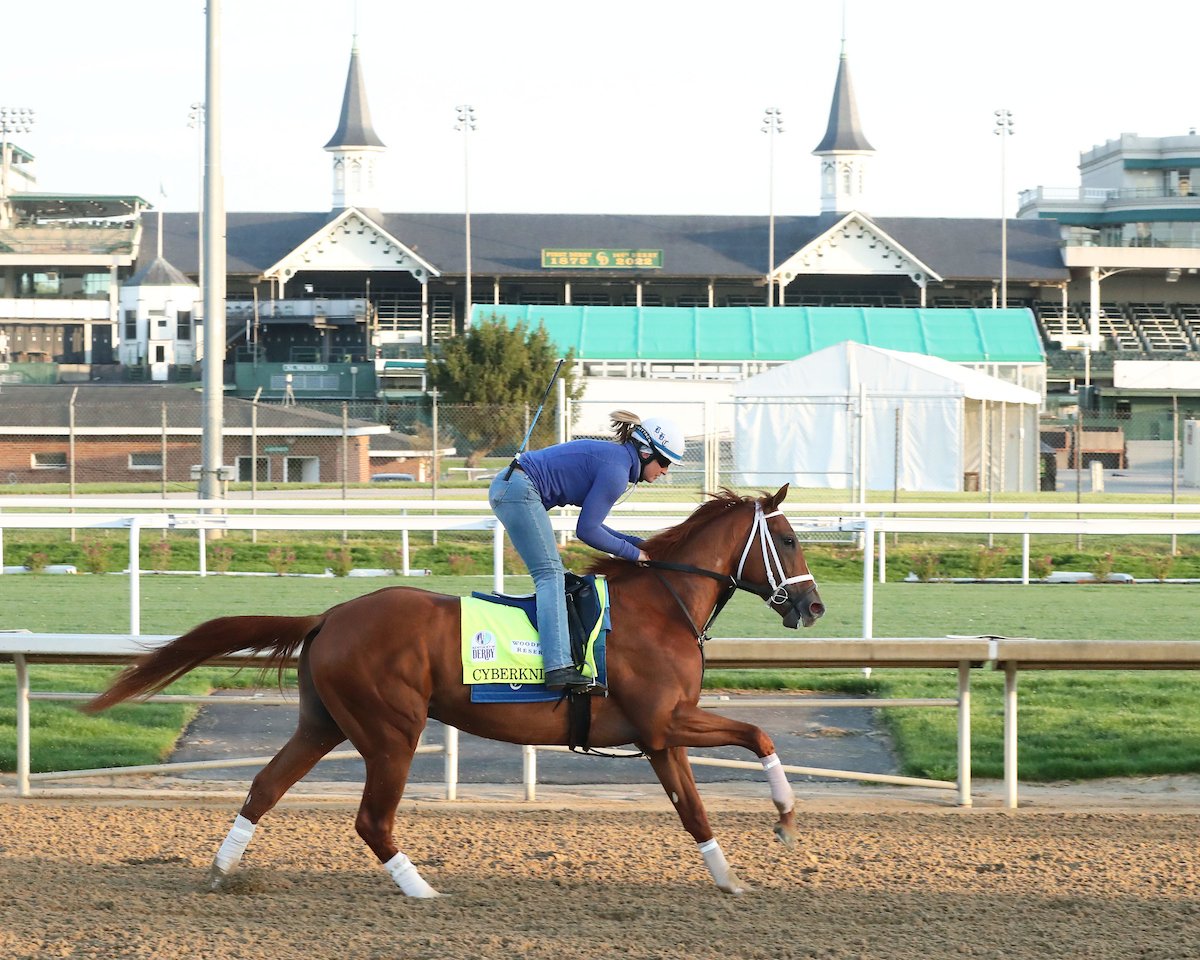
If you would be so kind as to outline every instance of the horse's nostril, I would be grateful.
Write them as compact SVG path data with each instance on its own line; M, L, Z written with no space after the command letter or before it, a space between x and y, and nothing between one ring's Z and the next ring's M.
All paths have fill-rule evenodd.
M810 603L810 610L812 617L817 618L823 616L825 609L824 605L819 602Z

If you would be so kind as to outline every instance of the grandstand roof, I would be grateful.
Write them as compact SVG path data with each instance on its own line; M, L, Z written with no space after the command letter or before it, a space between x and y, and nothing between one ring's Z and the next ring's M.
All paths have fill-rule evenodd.
M472 274L493 276L562 277L570 271L542 268L541 249L556 247L643 249L662 251L662 269L587 271L589 278L631 280L653 278L760 278L767 263L769 236L767 216L508 214L472 214ZM997 219L878 218L871 221L947 281L995 278L999 272L1001 230ZM330 213L233 212L227 214L227 269L230 274L259 274L284 258L337 215ZM464 218L461 214L395 213L379 215L380 225L445 276L465 274ZM1054 220L1010 220L1007 229L1009 282L1066 282L1070 275L1062 260L1058 225ZM197 214L165 212L163 255L186 273L198 273ZM775 243L780 262L828 229L835 221L826 216L776 216ZM141 267L153 257L157 238L157 217L145 216Z
M572 349L579 360L752 360L768 362L790 361L847 340L872 346L927 355L958 363L998 362L1041 363L1046 359L1033 315L1028 309L932 309L756 307L697 308L476 305L471 318L477 323L494 315L511 326L521 322L532 328L541 325L563 353Z

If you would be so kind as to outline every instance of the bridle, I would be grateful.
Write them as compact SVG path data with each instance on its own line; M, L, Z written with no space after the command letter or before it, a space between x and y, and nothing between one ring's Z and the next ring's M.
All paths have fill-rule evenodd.
M787 576L769 532L767 520L783 514L779 509L766 515L760 501L755 501L755 517L734 575L724 574L687 564L650 560L639 564L653 570L679 606L702 647L709 637L708 630L736 591L741 590L751 593L777 606L789 600L787 587L793 583L811 582L815 589L815 577L810 573ZM704 576L719 581L725 586L703 628L698 629L681 597L659 570L666 570ZM757 540L769 586L745 580L743 574L747 560ZM798 601L792 599L790 608L784 611L784 615L797 607Z

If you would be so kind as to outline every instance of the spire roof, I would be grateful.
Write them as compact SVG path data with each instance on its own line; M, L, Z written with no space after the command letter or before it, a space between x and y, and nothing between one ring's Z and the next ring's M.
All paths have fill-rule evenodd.
M372 127L356 42L352 46L342 107L337 130L324 149L329 150L350 147L381 147L385 146Z
M126 282L126 286L197 286L189 278L160 255L156 257L138 271Z
M842 50L832 100L827 129L823 139L813 152L818 155L840 151L875 152L861 129L846 53Z

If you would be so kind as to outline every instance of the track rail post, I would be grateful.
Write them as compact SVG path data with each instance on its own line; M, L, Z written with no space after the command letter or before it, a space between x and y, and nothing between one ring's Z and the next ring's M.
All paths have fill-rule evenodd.
M18 797L30 797L30 686L27 666L24 654L14 652L13 656L16 672L16 719L17 749L16 764Z

